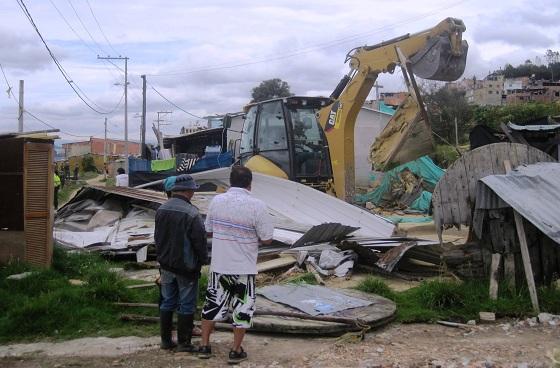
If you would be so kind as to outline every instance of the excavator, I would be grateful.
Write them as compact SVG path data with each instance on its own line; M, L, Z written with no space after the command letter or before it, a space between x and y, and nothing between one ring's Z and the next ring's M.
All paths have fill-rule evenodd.
M431 127L414 76L436 81L455 81L462 75L465 68L468 45L461 35L466 29L463 21L449 17L432 28L413 34L408 34L371 46L363 46L351 49L344 61L349 63L350 71L341 80L329 98L293 96L273 99L247 105L239 152L240 163L253 171L303 183L350 202L355 194L355 163L354 130L357 115L380 73L393 73L400 66L409 90L409 94L370 149L370 158L374 167L384 168L412 160L432 150Z

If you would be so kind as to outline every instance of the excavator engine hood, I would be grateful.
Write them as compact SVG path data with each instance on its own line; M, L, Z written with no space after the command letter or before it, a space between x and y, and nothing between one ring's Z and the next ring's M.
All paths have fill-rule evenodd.
M447 81L454 81L460 78L463 73L465 68L468 49L468 43L463 39L458 46L460 50L453 50L449 36L441 35L432 38L425 47L410 58L412 65L412 70L415 75L421 78L432 80Z

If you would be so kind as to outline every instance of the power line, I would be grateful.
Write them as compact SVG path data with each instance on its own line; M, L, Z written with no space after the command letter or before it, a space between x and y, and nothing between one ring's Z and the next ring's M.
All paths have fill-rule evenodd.
M99 44L94 38L85 25L78 13L76 9L72 3L71 0L67 0L68 3L74 12L78 20L82 26L82 27L88 35L89 37L96 46L104 53L106 53L106 52Z
M259 60L245 62L234 64L225 64L227 63L218 64L205 68L196 69L184 71L173 71L166 73L145 74L153 77L183 75L226 69L230 69L253 65L273 61L281 60L309 53L318 50L325 49L343 44L365 36L376 34L395 27L396 26L403 25L414 22L459 5L470 0L462 0L441 8L435 11L428 12L388 25L376 28L376 29L347 36L337 39L294 50L288 53L274 56L264 57Z
M180 107L161 94L156 88L151 85L149 86L163 99L169 103L176 108L186 113L187 114L192 116L198 119L203 119L203 118L192 113Z
M16 0L18 4L33 27L44 45L53 61L66 81L70 86L75 93L86 106L96 113L104 115L108 113L95 108L89 103L86 100L87 97L83 91L84 97L78 92L78 87L76 83L72 81L72 80L68 74L64 69L49 47L39 30L32 17L23 0Z
M105 40L111 49L117 54L119 54L112 45L102 28L96 16L95 15L90 3L89 0L86 0L86 2L89 8L93 18L95 21L99 29Z
M70 23L53 1L54 0L49 0L50 4L54 7L58 14L62 19L68 27L81 42L91 51L96 54L99 52L96 50L87 43L78 33L75 29ZM109 71L114 76L112 69L106 67L105 69ZM119 69L114 63L110 62L108 62ZM104 50L100 49L98 50L103 51Z
M81 138L86 137L90 137L88 136L78 135L61 130L41 119L27 109L24 109L23 112L27 114L39 122L50 128L55 129L59 129L60 132L70 136ZM8 86L8 97L9 99L10 95L14 98L14 102L19 106L19 104L16 100L16 97L10 84L8 80L3 67L1 63L0 64L0 69L2 73L7 86ZM122 102L122 98L121 96L121 100Z

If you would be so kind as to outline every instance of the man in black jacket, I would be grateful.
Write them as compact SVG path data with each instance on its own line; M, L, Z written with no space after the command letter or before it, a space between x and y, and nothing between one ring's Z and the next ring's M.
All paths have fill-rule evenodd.
M204 225L197 208L189 202L198 187L193 178L187 174L176 176L175 183L171 189L172 197L157 210L155 224L155 240L157 252L157 259L160 265L161 298L160 305L160 317L161 349L171 349L175 347L171 337L173 312L177 311L178 315L177 336L177 351L184 352L193 352L195 349L191 343L194 313L196 309L198 282L201 266L208 262L207 243Z

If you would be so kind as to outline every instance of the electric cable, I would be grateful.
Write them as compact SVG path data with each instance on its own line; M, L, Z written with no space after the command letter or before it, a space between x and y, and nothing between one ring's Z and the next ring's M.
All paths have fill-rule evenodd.
M88 6L92 16L96 23L100 31L108 45L116 54L119 54L115 49L109 40L102 28L96 16L95 15L90 3L89 0L86 0L86 2Z
M86 98L91 101L86 95L82 96L78 90L78 85L71 79L69 75L64 69L54 54L49 47L33 19L23 0L16 0L18 4L22 10L32 26L38 35L53 61L66 81L81 101L89 108L93 111L99 114L104 115L109 114L108 112L100 111L102 109L97 109L87 102Z
M281 60L309 53L313 51L324 49L340 45L359 38L379 33L392 28L414 22L459 5L470 0L462 0L446 6L434 11L427 12L390 25L379 27L373 30L363 32L333 40L294 50L286 54L268 57L263 57L262 59L234 64L229 65L224 63L214 65L209 67L184 71L173 71L165 73L159 73L145 74L149 76L156 77L183 75L226 69L230 69L258 64L273 61Z
M163 99L169 103L176 108L195 118L199 119L203 119L203 118L192 113L180 107L166 97L161 94L156 88L151 85L149 86Z

